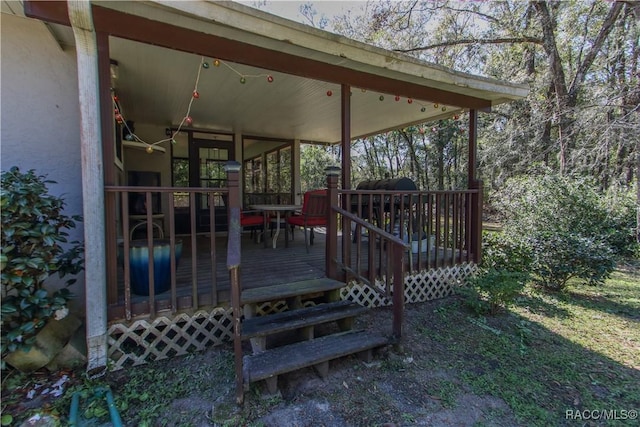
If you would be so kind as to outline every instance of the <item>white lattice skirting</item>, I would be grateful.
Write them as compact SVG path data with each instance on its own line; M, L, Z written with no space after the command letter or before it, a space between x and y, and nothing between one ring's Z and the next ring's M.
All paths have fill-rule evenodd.
M120 323L111 325L108 331L108 355L112 370L117 370L127 366L136 365L175 356L184 355L197 350L202 350L209 346L220 344L231 339L233 335L232 309L219 307L208 313L204 311L199 311L191 315L184 313L171 318L167 317L159 317L153 320L137 320L128 325Z
M194 314L183 313L172 317L159 317L153 320L137 320L128 324L118 323L110 326L108 332L108 356L111 363L110 368L116 370L170 357L183 355L231 340L233 335L232 309L219 307L210 312L199 311ZM411 273L405 277L405 302L416 303L446 297L470 275L476 268L475 264L465 264ZM367 307L378 307L391 305L391 300L380 293L361 283L351 283L340 291L342 299L348 299ZM287 308L284 301L263 304L258 307L258 314L268 314L282 311ZM377 281L376 286L381 290L385 289L382 281Z
M451 294L456 286L460 286L470 274L476 270L476 264L468 263L454 266L409 273L405 277L405 303L412 303L423 302L445 297ZM383 279L377 279L375 285L379 292L364 284L356 282L349 283L341 292L342 299L348 299L367 307L378 307L391 305L391 299L382 295L385 288Z

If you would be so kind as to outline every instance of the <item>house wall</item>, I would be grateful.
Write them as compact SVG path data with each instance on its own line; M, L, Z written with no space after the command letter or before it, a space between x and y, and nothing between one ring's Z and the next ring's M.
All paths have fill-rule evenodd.
M124 171L124 185L134 185L128 181L128 172L133 171L156 172L160 172L160 186L169 187L172 185L171 168L171 148L169 142L163 142L157 146L165 148L165 152L155 151L149 155L144 149L123 147ZM165 130L166 126L162 126L150 124L141 124L136 122L134 133L142 140L148 143L152 144L157 141L166 139ZM161 212L168 213L168 198L163 196L162 201ZM166 216L163 222L163 230L169 230Z
M82 189L77 71L75 49L61 49L42 22L12 15L1 14L0 38L2 55L1 68L1 87L0 168L4 171L16 165L23 171L31 169L58 183L47 185L53 195L63 196L66 202L66 215L82 214ZM74 301L83 301L84 280L81 276L72 290L77 297ZM70 234L70 240L83 240L83 228L81 222Z
M147 153L144 149L130 148L124 147L125 185L130 184L126 181L127 171L152 171L161 173L161 186L171 187L171 148L168 142L164 142L158 145L166 149L164 153L157 151L151 154ZM140 124L135 122L135 134L144 141L151 144L162 139L166 139L165 132L166 126L161 126L150 124Z

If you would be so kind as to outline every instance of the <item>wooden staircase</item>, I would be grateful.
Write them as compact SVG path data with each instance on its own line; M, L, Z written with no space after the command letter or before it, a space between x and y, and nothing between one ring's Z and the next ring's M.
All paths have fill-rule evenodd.
M241 376L237 383L237 399L241 404L244 393L251 383L264 380L270 393L277 392L277 380L279 375L303 368L313 366L321 377L328 375L329 361L354 354L366 359L371 359L373 349L390 343L388 338L371 332L353 330L354 318L368 309L353 302L340 300L340 290L346 284L332 279L323 278L244 290L238 298L245 316L236 319L235 344L236 376ZM263 303L285 300L288 310L275 314L257 316L258 306ZM318 326L334 323L338 326L331 328L334 332L320 337ZM251 354L244 350L242 343L251 342ZM313 301L315 305L304 304L308 301Z

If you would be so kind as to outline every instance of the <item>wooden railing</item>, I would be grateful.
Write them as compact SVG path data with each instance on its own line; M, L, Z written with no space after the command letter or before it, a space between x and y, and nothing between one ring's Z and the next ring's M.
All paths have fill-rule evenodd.
M232 199L239 208L238 171L228 172L229 188L199 188L106 186L106 261L108 309L108 320L130 320L139 316L154 318L158 312L173 313L216 307L221 297L225 302L231 299L233 275L225 267L226 253L220 253L221 243L238 245L232 249L239 251L240 241L228 241L228 235L216 235L216 229L231 230L233 225L230 209ZM337 188L337 175L328 175L330 210L328 217L325 265L327 277L343 280L355 279L392 298L397 306L401 307L405 272L428 269L479 261L482 200L481 182L476 182L473 188L467 190L423 192L417 191L373 191L341 190ZM148 296L133 291L131 273L133 247L146 249L148 259L146 286ZM168 289L160 295L153 284L157 274L155 257L149 257L160 244L168 247L169 267L163 275L169 278ZM150 209L143 214L131 214L130 205L134 194L140 196L145 206L161 206L162 215ZM401 308L394 323L394 334L401 336ZM183 256L178 262L181 247Z
M218 305L218 284L220 280L228 281L228 273L223 264L218 265L219 255L216 251L216 239L227 239L227 237L216 237L215 231L222 226L227 227L227 215L224 200L228 199L229 190L225 188L203 188L106 186L105 190L106 204L106 244L107 258L106 262L108 310L108 320L129 319L142 315L154 318L158 311L196 310L203 307L209 307ZM148 290L148 295L135 295L132 291L131 273L132 265L131 257L136 251L131 248L140 248L146 252L148 260L148 282L141 286ZM170 291L158 296L153 285L158 274L156 264L160 263L154 253L164 251L166 256L167 248L169 253L168 273ZM129 209L131 193L143 198L145 206L162 206L162 214L154 213L150 208L146 213L132 215ZM176 217L182 215L177 224L184 224L188 232L180 235L176 231Z
M390 234L371 223L365 221L339 206L339 196L337 186L339 168L327 168L328 196L331 208L328 214L326 248L326 271L328 277L340 280L356 279L366 284L373 290L392 300L393 306L393 335L396 340L400 340L402 335L404 312L404 291L405 257L408 245L396 236ZM338 252L339 231L338 218L341 218L342 230L349 230L351 222L367 230L369 240L366 250L362 250L362 245L358 243L354 258L351 251L349 233L342 232L342 250ZM378 286L376 279L384 285Z
M410 246L398 237L391 234L339 207L334 206L332 210L341 216L343 224L348 223L356 224L357 228L364 229L369 237L364 245L361 239L354 244L356 251L341 251L335 259L338 268L342 270L347 278L353 278L369 286L376 291L387 297L391 297L392 293L394 275L397 267L404 267L405 254ZM348 237L343 234L343 238Z
M480 262L480 244L482 200L482 182L477 182L476 188L452 191L407 191L337 190L337 171L328 170L328 196L332 206L329 215L327 229L326 270L329 277L347 281L355 280L366 285L373 290L393 300L393 333L398 340L402 335L404 304L404 277L406 271L418 271L472 262Z
M373 223L379 228L395 236L409 245L407 256L408 262L407 267L410 272L455 265L467 262L477 262L479 258L478 237L480 224L477 216L481 209L481 188L464 190L423 192L419 191L340 190L340 203L342 207L368 223ZM354 246L359 250L368 238L369 229L360 222L353 221L348 218L342 223L343 234L352 238L343 240L343 253L348 255Z

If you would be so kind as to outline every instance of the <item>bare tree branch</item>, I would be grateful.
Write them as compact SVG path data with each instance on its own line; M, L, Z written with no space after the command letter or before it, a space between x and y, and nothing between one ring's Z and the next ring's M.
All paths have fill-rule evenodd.
M418 51L423 51L448 46L452 46L470 44L497 44L520 43L526 43L543 44L542 38L523 36L521 37L512 37L489 39L463 39L447 41L430 45L406 49L393 49L397 52L406 53Z
M617 1L611 6L608 14L603 23L599 33L585 57L583 61L579 65L578 69L569 87L569 94L572 98L575 97L580 86L584 81L587 72L593 63L597 54L601 51L603 45L606 39L612 30L615 22L623 7L623 2Z

